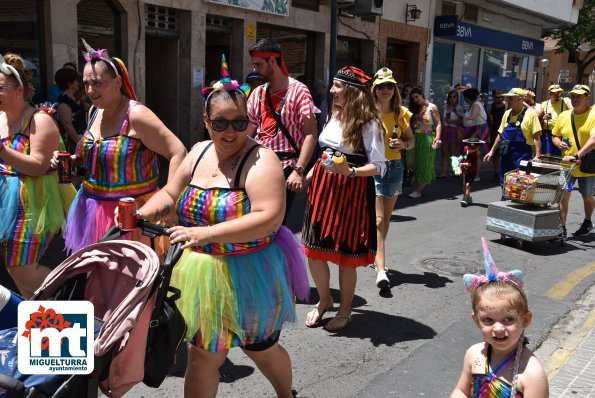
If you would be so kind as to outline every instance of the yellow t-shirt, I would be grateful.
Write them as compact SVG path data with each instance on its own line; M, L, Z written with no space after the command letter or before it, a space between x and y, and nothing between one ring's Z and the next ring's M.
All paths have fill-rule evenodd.
M394 111L386 114L382 114L382 118L385 129L384 140L386 160L397 160L401 159L401 151L389 148L389 139L392 135L393 130L395 126L395 118ZM412 114L407 108L401 106L401 111L397 122L398 128L398 134L399 138L403 137L409 125Z
M564 98L562 98L555 104L551 104L550 100L542 102L541 105L544 114L549 113L550 115L550 121L545 121L544 119L543 125L544 129L552 130L558 117L560 113L569 109L566 103Z
M567 138L571 145L568 150L563 151L563 156L572 155L578 152L578 147L573 132L571 120L572 111L564 111L559 115L556 123L552 131L552 135L558 137L563 140ZM581 114L574 114L574 121L581 147L588 141L591 136L595 135L595 108L591 107L588 111ZM576 167L572 175L578 177L595 176L595 174L589 174L581 172L579 167Z
M542 130L540 122L538 117L535 111L528 107L521 123L521 127L526 143L531 146L534 146L534 139L533 135L541 131ZM502 119L501 124L498 130L499 134L501 134L508 123L508 118L512 111L512 109L508 109L504 114ZM518 118L518 115L514 115L509 119L512 123L516 122Z

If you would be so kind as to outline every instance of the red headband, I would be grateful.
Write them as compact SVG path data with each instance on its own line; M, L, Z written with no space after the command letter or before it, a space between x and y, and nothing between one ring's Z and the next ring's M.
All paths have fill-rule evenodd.
M284 75L289 76L289 74L286 68L284 60L281 54L280 53L272 52L266 52L252 51L254 52L250 52L251 57L267 59L271 57L277 58L281 57L281 70Z

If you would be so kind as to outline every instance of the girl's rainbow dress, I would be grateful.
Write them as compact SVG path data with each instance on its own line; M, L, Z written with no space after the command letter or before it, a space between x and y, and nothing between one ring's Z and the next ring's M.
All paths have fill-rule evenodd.
M97 110L92 114L86 131L76 148L77 165L85 170L84 180L69 211L64 235L67 250L74 252L100 240L113 225L114 212L118 204L118 200L123 197L135 197L137 209L156 191L158 179L158 159L155 153L144 145L140 140L127 135L130 110L139 103L132 100L117 135L96 139L89 129L96 117ZM141 240L139 231L133 231L123 236L124 239Z
M173 271L171 284L181 290L182 297L176 302L188 325L187 340L192 341L200 348L211 352L263 342L280 330L285 322L295 322L294 295L305 299L310 291L303 252L299 240L283 225L279 230L261 238L241 243L213 243L185 250ZM251 206L246 191L237 185L243 162L231 188L203 188L190 184L177 199L176 208L181 224L188 227L213 225L238 218L251 212Z
M67 198L62 195L67 192L60 189L55 172L49 172L40 176L30 176L7 164L0 157L0 213L2 217L0 224L0 247L6 266L11 267L38 263L54 235L60 232L63 226L69 203ZM2 139L2 145L23 154L30 154L30 143L28 132L33 115L16 134L11 135Z

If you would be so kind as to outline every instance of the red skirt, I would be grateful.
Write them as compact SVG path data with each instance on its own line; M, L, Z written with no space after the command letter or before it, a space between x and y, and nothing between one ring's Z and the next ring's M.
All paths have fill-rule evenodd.
M304 244L306 256L311 259L329 261L339 265L352 267L365 266L374 263L377 242L376 237L375 212L375 197L374 182L372 177L360 177L350 178L342 175L326 172L324 166L318 161L315 165L312 179L308 191L308 199L302 232L302 243Z

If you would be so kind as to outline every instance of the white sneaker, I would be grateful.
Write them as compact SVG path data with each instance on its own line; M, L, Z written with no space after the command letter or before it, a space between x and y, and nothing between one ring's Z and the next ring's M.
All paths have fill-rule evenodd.
M382 290L389 289L390 287L390 283L385 271L384 270L382 271L378 271L377 274L376 283L377 287L381 289Z

